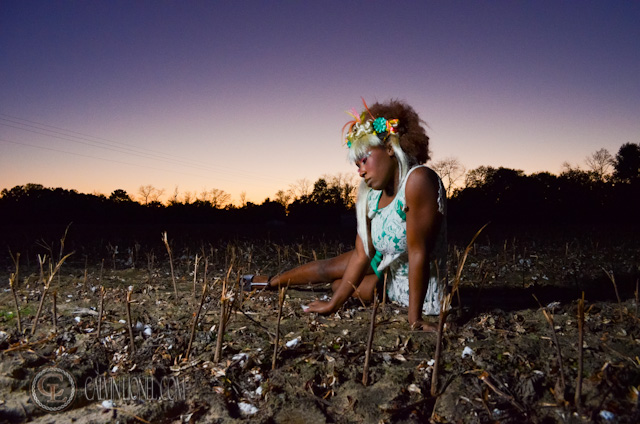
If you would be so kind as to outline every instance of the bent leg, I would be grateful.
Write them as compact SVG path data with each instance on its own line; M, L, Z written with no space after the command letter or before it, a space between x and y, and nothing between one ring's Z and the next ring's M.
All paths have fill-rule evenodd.
M327 283L342 278L343 275L353 251L349 251L333 258L310 262L294 268L274 277L268 282L271 287L291 285L299 285L313 283Z
M369 302L373 301L374 290L377 284L378 279L371 269L371 273L364 276L363 280L352 295L352 297L358 298L365 302ZM342 281L340 278L332 283L332 291L336 292L336 290L340 285Z

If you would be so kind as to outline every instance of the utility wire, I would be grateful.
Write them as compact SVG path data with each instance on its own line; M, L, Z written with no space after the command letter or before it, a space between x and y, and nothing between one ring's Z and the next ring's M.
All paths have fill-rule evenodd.
M73 152L47 147L9 140L0 137L0 142L2 142L34 148L52 151L82 157L88 158L131 166L138 168L144 168L158 171L171 172L184 175L193 176L209 180L211 178L201 175L178 171L173 170L169 171L165 168L159 168L126 162L94 156ZM228 181L234 181L236 180L224 177L217 177L220 179Z
M132 148L125 144L64 129L19 118L12 117L8 115L0 113L0 115L9 117L38 125L36 126L13 120L0 117L1 120L6 122L0 122L0 125L49 137L97 148L125 154L151 160L213 172L220 173L224 173L236 177L241 174L241 178L249 179L253 182L266 179L277 182L291 183L287 181L266 175L260 175L243 172L239 174L228 167L217 167L221 169L215 169L208 165L202 165L203 162L184 159L161 152L157 153L150 149ZM51 130L42 127L48 127L67 132L72 134ZM107 143L90 139L107 140ZM8 124L7 121L21 126ZM59 150L61 152L70 154L70 152ZM74 135L79 133L82 137ZM15 144L21 144L17 142L11 142ZM96 157L84 155L86 157ZM127 146L121 147L117 145Z

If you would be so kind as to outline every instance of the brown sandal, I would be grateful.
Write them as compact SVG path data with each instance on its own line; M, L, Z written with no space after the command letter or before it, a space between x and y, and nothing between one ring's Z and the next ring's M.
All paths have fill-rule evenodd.
M243 291L251 291L261 289L268 288L271 277L268 277L267 281L263 282L254 282L253 280L256 275L250 274L249 275L245 275L240 278L240 285Z

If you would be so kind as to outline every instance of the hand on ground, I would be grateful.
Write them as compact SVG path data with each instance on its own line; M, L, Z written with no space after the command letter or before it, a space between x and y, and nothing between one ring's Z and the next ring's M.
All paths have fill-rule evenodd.
M330 302L317 300L310 303L304 311L306 313L330 314L334 312L334 307Z

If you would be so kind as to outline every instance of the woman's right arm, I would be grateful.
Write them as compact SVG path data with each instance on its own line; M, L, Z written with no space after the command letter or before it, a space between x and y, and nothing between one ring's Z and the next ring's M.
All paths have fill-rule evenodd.
M330 314L336 312L353 293L362 280L368 269L370 261L366 254L360 237L356 236L355 248L350 258L343 276L340 285L333 295L330 301L323 301L317 300L309 304L305 312L310 313Z

